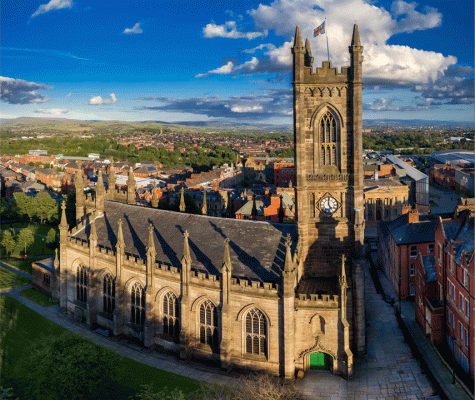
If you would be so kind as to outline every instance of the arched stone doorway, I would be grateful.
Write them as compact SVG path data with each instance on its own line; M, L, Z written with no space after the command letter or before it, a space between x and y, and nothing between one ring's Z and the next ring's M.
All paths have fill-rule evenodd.
M314 352L308 354L308 370L329 371L331 372L333 369L333 360L332 356L327 353L321 352Z

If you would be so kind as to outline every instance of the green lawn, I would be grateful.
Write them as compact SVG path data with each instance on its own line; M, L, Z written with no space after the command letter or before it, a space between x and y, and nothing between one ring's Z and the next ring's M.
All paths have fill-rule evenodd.
M29 344L42 343L47 337L63 335L69 335L74 338L79 337L31 310L17 301L6 296L0 296L0 381L3 387L13 387L14 392L18 394L22 392L22 388L18 386L18 377L23 375L27 372L21 370L19 360L29 355ZM127 400L138 392L143 384L152 384L156 390L166 386L170 390L177 387L185 393L189 393L198 389L199 385L197 381L189 378L162 371L120 356L119 371L114 378L117 383L115 393L111 393L111 399L122 400ZM59 374L62 372L57 370L50 373Z
M0 289L7 289L16 287L26 285L30 283L30 280L12 272L4 268L0 267Z
M36 289L31 288L29 289L25 289L20 292L20 295L34 302L39 305L44 307L48 307L58 303L53 302L51 295L49 295L40 291Z
M53 255L54 251L50 247L46 245L45 238L48 232L52 227L47 225L42 225L34 223L22 222L15 222L17 223L3 224L1 226L2 231L12 228L15 229L16 233L19 233L18 229L27 227L31 229L35 234L34 239L34 243L27 247L27 255L31 256L44 255ZM21 244L17 244L13 251L11 255L15 256L24 255L24 248ZM1 250L3 255L5 255L5 250L2 246ZM58 228L54 228L57 232L58 232ZM36 236L38 235L45 235L43 236Z
M32 272L32 268L31 264L36 261L38 260L36 259L27 259L17 258L7 257L9 258L4 258L0 260L2 262L18 269L29 274L33 273Z

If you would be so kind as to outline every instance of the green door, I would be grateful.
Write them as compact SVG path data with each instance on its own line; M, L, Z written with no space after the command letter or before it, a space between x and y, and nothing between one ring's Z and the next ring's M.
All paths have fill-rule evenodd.
M330 370L331 366L331 358L328 354L319 352L315 352L310 354L310 370Z

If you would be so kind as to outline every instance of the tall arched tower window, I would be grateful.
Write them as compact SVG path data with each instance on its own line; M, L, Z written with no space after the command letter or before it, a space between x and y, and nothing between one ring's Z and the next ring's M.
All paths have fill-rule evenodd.
M319 130L318 137L320 141L320 158L319 162L320 166L334 165L340 167L338 156L338 146L340 138L339 127L334 115L328 110L321 118L319 124L317 125Z

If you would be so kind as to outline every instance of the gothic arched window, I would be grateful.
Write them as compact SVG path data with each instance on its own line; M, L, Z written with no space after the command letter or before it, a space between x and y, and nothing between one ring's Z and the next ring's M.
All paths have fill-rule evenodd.
M167 292L163 297L163 312L162 310L163 317L163 333L166 338L170 338L174 342L178 343L180 330L179 323L179 303L177 297L171 292Z
M321 148L320 149L320 165L338 165L337 147L337 143L339 139L338 125L334 116L330 111L327 111L321 118L320 122L318 126L320 131L319 134Z
M112 313L115 308L115 281L110 274L104 275L103 284L103 311L106 313Z
M87 295L88 277L87 270L85 266L81 265L77 268L76 282L77 294L77 300L83 302L87 302Z
M263 313L255 308L247 312L245 323L245 333L246 353L250 354L261 355L267 356L267 322L265 317Z
M131 310L131 322L136 325L143 326L145 319L145 293L141 285L136 283L132 286L131 293L131 298L130 302Z
M207 300L200 305L200 343L207 344L215 351L217 350L218 342L218 311L211 301Z

